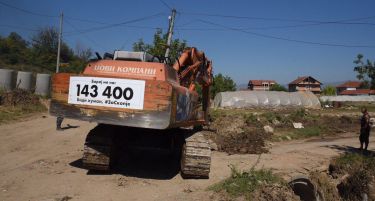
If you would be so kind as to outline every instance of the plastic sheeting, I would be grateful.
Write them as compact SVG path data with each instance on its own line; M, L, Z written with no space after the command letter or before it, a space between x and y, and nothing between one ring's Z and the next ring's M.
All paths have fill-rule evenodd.
M351 96L343 95L341 96L322 96L321 95L320 100L324 102L326 101L333 102L333 101L340 102L374 102L375 100L375 96Z
M313 93L309 92L289 92L267 91L235 91L233 92L221 92L216 95L214 99L214 107L229 108L266 108L289 107L294 107L317 108L322 108L319 99Z

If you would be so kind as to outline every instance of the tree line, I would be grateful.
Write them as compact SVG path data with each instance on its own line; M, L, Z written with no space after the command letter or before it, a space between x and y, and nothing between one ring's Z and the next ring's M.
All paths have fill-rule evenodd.
M17 33L12 31L7 37L0 36L0 66L20 70L27 70L37 72L44 72L48 73L55 72L58 42L58 30L54 27L45 27L38 30L36 33L32 35L30 40L26 40ZM84 48L80 45L77 44L75 51L64 42L62 42L60 54L61 68L60 67L61 72L81 72L92 55L92 52L90 48Z

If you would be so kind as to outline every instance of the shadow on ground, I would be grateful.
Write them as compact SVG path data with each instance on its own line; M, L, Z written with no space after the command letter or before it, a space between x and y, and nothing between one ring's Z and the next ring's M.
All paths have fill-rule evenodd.
M88 170L87 175L103 175L120 174L126 176L151 179L164 180L172 179L174 177L178 174L180 170L178 157L173 156L170 152L163 150L127 150L125 154L125 150L119 150L117 154L117 160L112 166L111 170L107 172L99 171ZM78 159L78 160L71 162L70 165L77 168L87 169L83 167L82 159Z
M68 124L67 125L67 126L60 128L63 130L65 130L74 128L78 128L81 126L75 126Z
M329 145L325 146L322 147L325 147L337 150L343 153L355 153L367 155L371 156L375 156L375 151L371 150L366 150L368 151L362 150L359 149L359 148L351 146L343 145Z

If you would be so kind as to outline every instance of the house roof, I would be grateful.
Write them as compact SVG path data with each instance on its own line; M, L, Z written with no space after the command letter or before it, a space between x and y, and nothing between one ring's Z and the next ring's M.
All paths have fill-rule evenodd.
M342 91L339 95L375 95L375 90L367 89L358 89L356 90L346 90Z
M276 81L274 80L249 80L249 84L248 82L249 86L250 84L257 85L262 85L262 83L266 83L264 82L269 83L276 83Z
M299 77L295 80L289 83L290 84L298 84L308 78L312 79L316 81L320 84L321 84L321 82L310 76L301 76L303 77Z
M337 88L359 88L361 86L362 82L358 81L348 81L342 84L337 86Z

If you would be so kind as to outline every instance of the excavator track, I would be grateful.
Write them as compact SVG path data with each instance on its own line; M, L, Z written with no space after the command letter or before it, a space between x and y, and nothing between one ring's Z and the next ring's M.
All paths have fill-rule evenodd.
M205 131L199 131L190 136L185 138L185 142L182 148L181 165L181 175L185 178L208 178L209 176L211 160L211 151L210 146L207 140L205 139L204 134Z
M84 151L82 161L84 167L90 170L95 170L106 171L110 170L110 165L113 159L112 155L113 151L113 146L114 142L112 128L110 125L105 125L101 124L96 127L90 131L86 138L84 146Z

